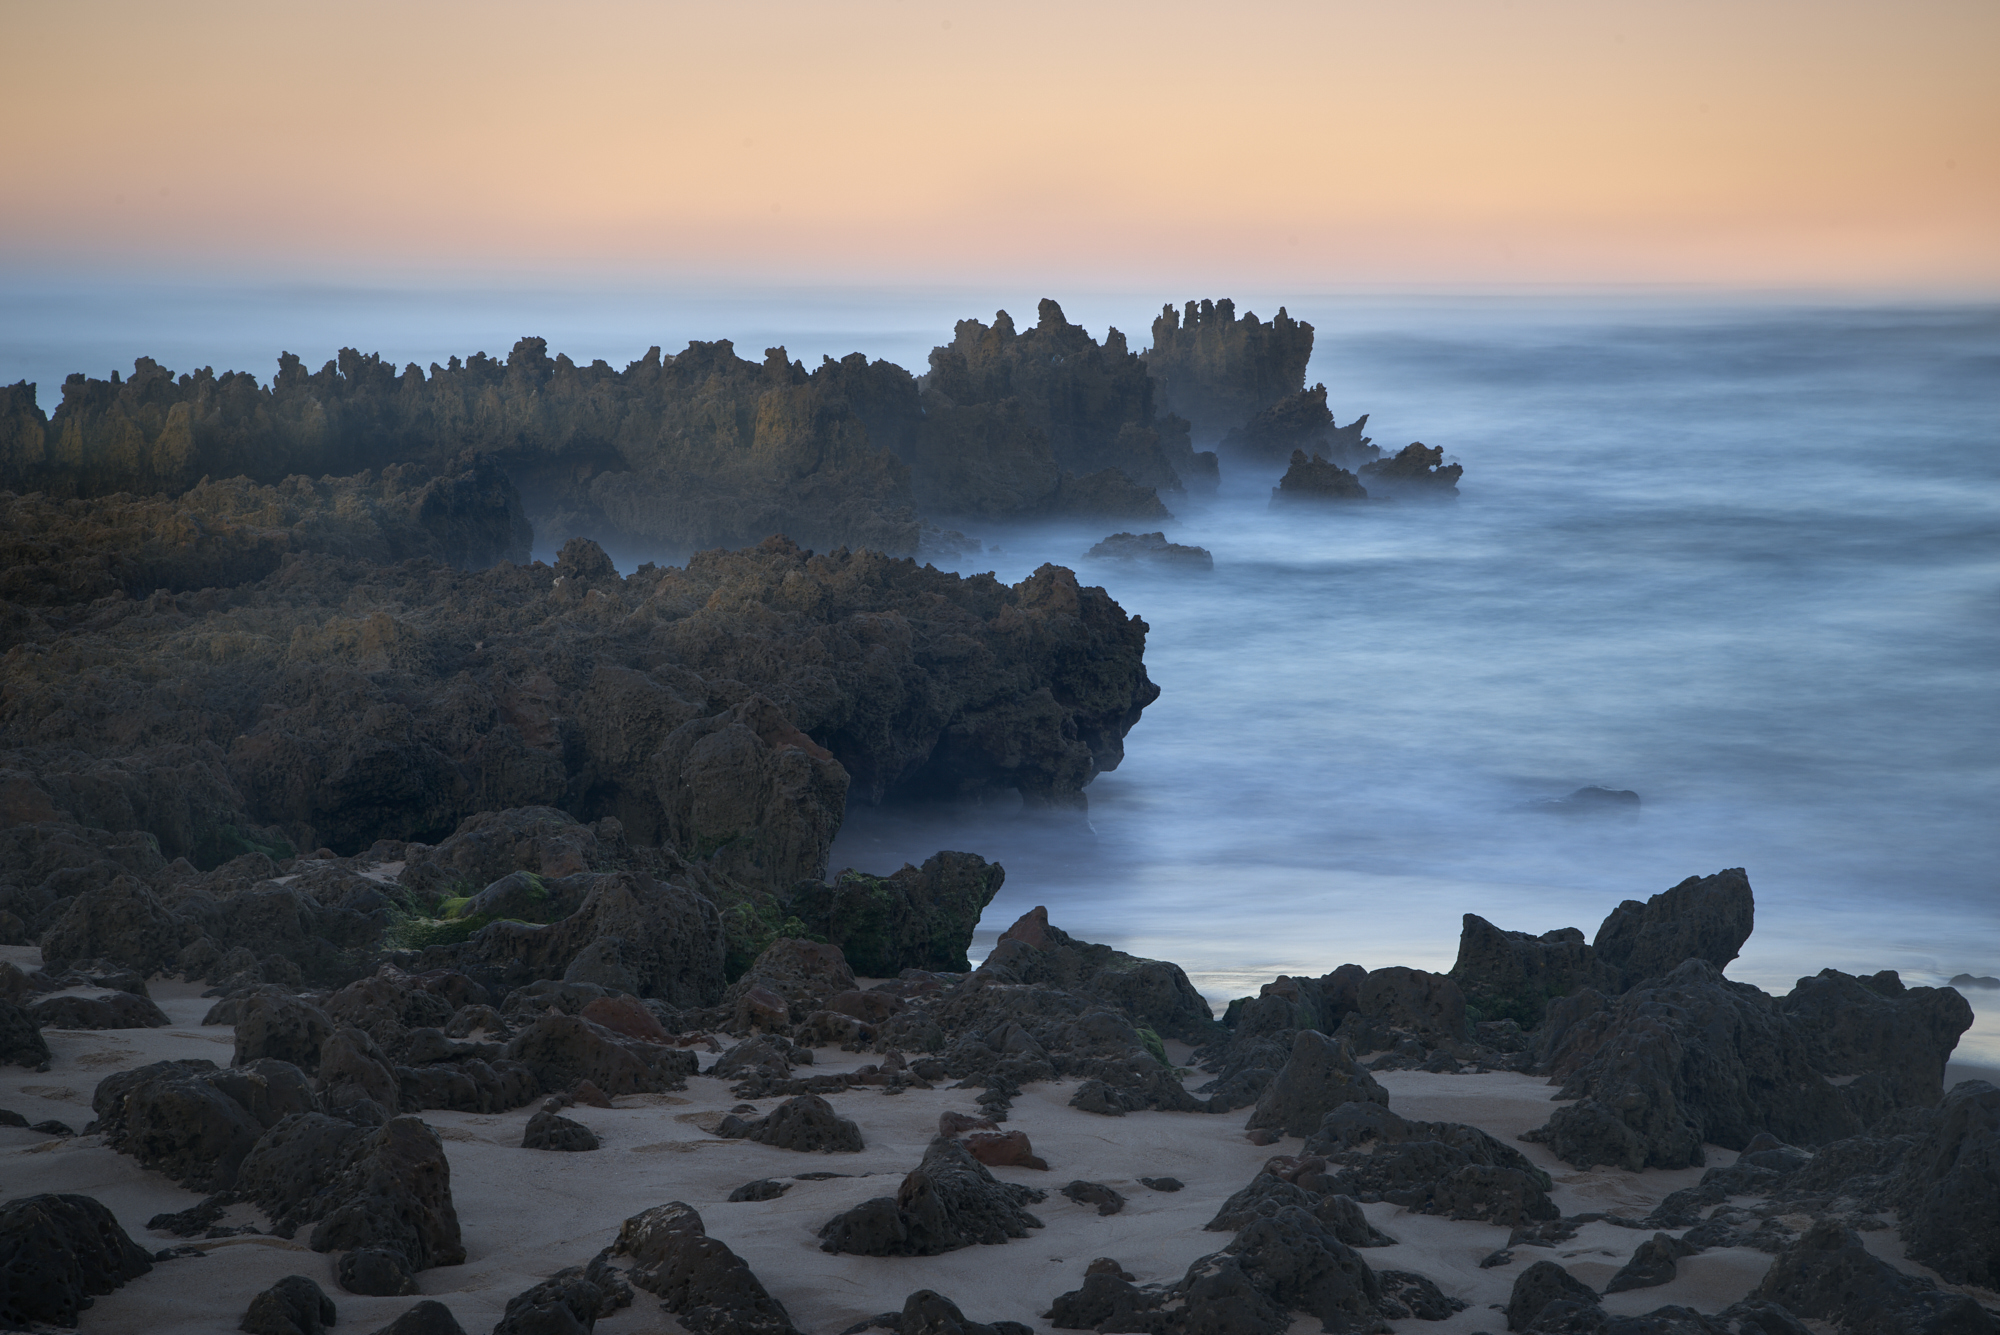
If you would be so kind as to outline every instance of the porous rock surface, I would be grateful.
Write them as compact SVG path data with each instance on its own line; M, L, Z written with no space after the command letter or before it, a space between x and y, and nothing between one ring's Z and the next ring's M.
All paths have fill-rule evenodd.
M933 1140L919 1167L906 1176L895 1197L874 1198L835 1217L819 1230L822 1251L871 1256L933 1256L980 1243L991 1244L1025 1236L1028 1229L1042 1227L1041 1221L1023 1207L1044 1198L1043 1191L997 1180L955 1140L941 1135Z
M12 1199L0 1206L0 1322L23 1328L31 1322L76 1327L79 1312L95 1299L152 1270L153 1259L129 1237L110 1210L91 1197L74 1194L44 1194Z

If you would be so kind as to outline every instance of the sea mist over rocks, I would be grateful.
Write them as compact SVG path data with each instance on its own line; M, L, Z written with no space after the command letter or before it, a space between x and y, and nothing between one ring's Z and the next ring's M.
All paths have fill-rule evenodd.
M1103 528L966 526L984 549L938 565L1020 579L1045 560L1071 565L1151 625L1146 668L1164 690L1127 739L1125 763L1091 784L1087 815L956 807L851 809L832 863L882 870L946 847L974 850L1009 869L972 956L1031 905L1047 902L1075 935L1181 964L1215 1002L1283 972L1319 974L1342 962L1448 967L1465 911L1518 931L1594 925L1612 905L1730 865L1747 867L1761 903L1757 930L1730 974L1778 992L1817 969L1900 969L1911 984L2000 971L1994 820L2000 585L2000 312L1988 307L1747 304L1723 300L1367 297L1286 300L1319 334L1307 382L1325 382L1338 421L1369 413L1368 433L1390 449L1421 439L1467 467L1455 504L1392 503L1305 514L1269 509L1270 478L1227 466L1215 496L1169 496L1168 538L1212 551L1213 573L1084 561ZM281 345L315 363L346 344L421 363L536 332L574 356L623 361L689 337L734 337L745 354L779 341L808 363L858 349L918 370L958 317L1032 313L1035 296L866 292L657 299L637 295L237 290L190 305L170 288L101 290L84 301L15 288L0 380L37 379L52 406L65 370L125 365L142 352L179 371L204 363L269 373ZM1093 333L1113 322L1142 345L1156 296L1054 295ZM1639 812L1569 817L1535 808L1587 784L1639 792ZM1966 989L1979 1015L1957 1056L2000 1063L2000 993ZM613 551L622 568L673 554ZM1239 297L1238 308L1273 314L1279 301Z

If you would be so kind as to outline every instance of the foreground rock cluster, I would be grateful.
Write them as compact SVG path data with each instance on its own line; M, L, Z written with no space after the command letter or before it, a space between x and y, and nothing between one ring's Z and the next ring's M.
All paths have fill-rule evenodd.
M1275 980L1217 1023L1178 967L1071 938L1039 908L1012 926L979 969L908 967L866 983L837 945L780 937L723 989L719 956L657 956L651 988L535 973L532 963L562 925L495 921L461 941L437 942L333 990L246 979L214 987L209 1023L233 1026L232 1061L159 1061L103 1077L84 1136L203 1196L190 1208L144 1221L153 1234L209 1241L260 1229L328 1255L327 1283L301 1274L257 1295L244 1329L317 1330L330 1322L339 1294L416 1298L428 1272L468 1260L447 1141L425 1116L537 1106L519 1152L597 1158L599 1138L572 1114L714 1082L743 1103L712 1134L834 1166L867 1148L872 1120L863 1097L962 1089L979 1111L941 1113L934 1139L892 1190L810 1221L818 1248L838 1258L930 1258L1023 1240L1044 1228L1055 1190L1016 1179L1050 1170L1014 1117L1023 1097L1054 1082L1085 1118L1188 1117L1273 1152L1205 1221L1217 1242L1172 1279L1141 1282L1117 1259L1094 1260L1041 1317L1057 1330L1278 1333L1303 1314L1330 1331L1384 1331L1466 1309L1439 1276L1369 1259L1398 1244L1396 1219L1430 1216L1506 1239L1481 1265L1511 1278L1506 1329L1619 1335L1844 1332L1995 1330L1976 1296L2000 1284L2000 1230L1991 1217L2000 1160L2000 1090L1976 1081L1941 1089L1942 1064L1970 1017L1956 993L1826 971L1778 999L1720 976L1749 933L1754 903L1744 874L1729 870L1614 909L1591 944L1567 929L1532 937L1469 918L1451 975L1395 967ZM693 1331L783 1334L798 1329L784 1303L691 1204L674 1201L625 1219L599 1253L537 1280L511 1300L495 1331L583 1330L646 1294ZM36 1195L0 1207L0 1310L10 1320L73 1323L91 1300L179 1259L85 1196ZM1520 1148L1476 1126L1399 1114L1387 1083L1404 1071L1476 1081L1532 1072L1558 1087L1548 1125L1521 1138L1576 1166L1699 1167L1705 1146L1736 1153L1643 1213L1564 1212L1559 1185ZM479 865L489 897L513 894L589 828L546 816L483 827L404 860L402 869ZM1709 1252L1770 1255L1763 1278L1712 1311L1671 1304L1633 1316L1616 1296L1673 1282L1679 1268ZM94 959L61 973L7 974L28 1031L37 994L147 995L137 971ZM922 1290L871 1322L886 1329L1021 1328L971 1319L940 1291ZM1571 1274L1564 1244L1584 1230L1624 1237L1625 1264L1600 1288ZM1117 1217L1133 1191L1079 1176L1060 1191L1064 1208ZM815 1171L745 1182L729 1202L785 1201L796 1184L846 1175ZM1893 1227L1916 1260L1959 1290L1879 1259L1860 1239ZM459 1330L447 1304L416 1302L389 1330ZM962 954L972 919L948 934L931 923L906 948ZM608 885L634 895L635 874L585 873L601 914ZM627 922L657 952L692 928ZM1177 1193L1179 1180L1147 1177L1136 1190ZM1172 1065L1168 1042L1207 1070Z

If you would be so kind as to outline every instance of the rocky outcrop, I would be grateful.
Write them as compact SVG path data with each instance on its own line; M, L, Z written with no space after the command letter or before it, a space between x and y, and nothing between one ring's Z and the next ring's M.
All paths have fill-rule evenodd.
M1294 450L1277 487L1272 490L1272 505L1322 505L1328 503L1365 502L1370 494L1353 473L1317 454L1309 456L1302 450Z
M906 1176L895 1197L875 1198L835 1217L819 1230L822 1251L874 1256L934 1256L979 1243L992 1244L1026 1236L1026 1230L1043 1226L1024 1206L1044 1199L1043 1191L998 1181L955 1140L941 1135L932 1141L919 1167Z
M1860 1013L1832 1004L1840 989L1825 974L1799 1006L1798 1016L1753 986L1727 981L1707 960L1691 957L1668 975L1611 1000L1587 990L1550 1006L1545 1066L1563 1085L1557 1099L1574 1100L1534 1135L1567 1161L1582 1166L1605 1163L1629 1169L1701 1165L1704 1141L1739 1150L1763 1131L1791 1144L1810 1146L1848 1137L1897 1107L1934 1105L1941 1091L1923 1085L1923 1073L1937 1070L1971 1020L1970 1008L1950 989L1910 988L1894 999L1869 988ZM1908 1038L1902 1049L1885 1053L1859 1029L1897 1023ZM1841 1037L1850 1014L1857 1027Z
M1598 1295L1589 1287L1569 1274L1562 1266L1552 1261L1538 1261L1520 1274L1513 1285L1505 1311L1507 1330L1512 1331L1528 1331L1540 1323L1541 1314L1553 1303L1568 1302L1590 1307L1598 1306Z
M1552 1181L1520 1152L1475 1127L1454 1123L1408 1121L1377 1102L1351 1102L1326 1114L1304 1147L1305 1158L1291 1180L1298 1185L1336 1196L1386 1200L1414 1212L1516 1226L1557 1218L1559 1212L1547 1195Z
M1081 942L1049 923L1046 907L1037 906L1002 933L979 972L1023 984L1050 984L1107 1002L1126 1013L1134 1024L1164 1036L1195 1042L1208 1038L1215 1025L1209 1007L1176 964L1131 956L1105 945Z
M1443 463L1443 449L1412 442L1390 457L1363 464L1359 470L1363 482L1382 496L1418 499L1449 499L1457 496L1457 484L1463 473L1463 465Z
M897 1335L1032 1335L1032 1328L1013 1321L977 1322L967 1318L959 1307L949 1299L931 1290L919 1290L909 1295L900 1312L887 1314L875 1322Z
M1908 1254L1953 1282L2000 1289L2000 1218L1996 1218L1990 1204L2000 1197L2000 1090L1984 1081L1966 1081L1955 1086L1940 1102L1933 1125L1911 1145L1888 1194L1899 1210Z
M771 1296L746 1263L720 1240L707 1236L701 1216L691 1207L676 1201L626 1219L610 1252L631 1259L630 1283L661 1298L663 1308L696 1335L797 1335L783 1304Z
M441 840L476 812L556 806L589 822L612 816L632 845L674 845L650 871L716 889L749 875L748 891L788 892L800 873L822 875L844 769L852 796L973 795L1015 789L1035 803L1078 804L1087 782L1122 759L1122 738L1157 692L1142 670L1145 624L1052 565L1010 589L983 576L968 580L864 551L815 556L778 539L749 552L705 552L683 569L647 568L621 579L591 543L569 546L555 567L505 566L470 574L417 563L383 568L313 555L292 560L256 583L213 592L114 600L6 658L9 743L0 772L14 798L60 824L152 832L161 854L214 866L253 842L280 855L323 844L352 855L380 840ZM160 968L199 934L148 913L141 938L107 915L52 924L51 952L63 957L123 951L132 967ZM146 740L135 746L114 721L146 717Z
M599 1139L589 1127L551 1111L544 1110L531 1117L524 1131L521 1148L561 1152L585 1152L598 1150L600 1144Z
M89 1196L69 1194L44 1194L12 1199L0 1208L0 1323L25 1330L31 1322L75 1328L81 1311L97 1298L152 1270L153 1259L129 1237L110 1210Z
M1175 413L1192 424L1195 439L1210 445L1261 411L1301 391L1313 346L1313 326L1291 318L1283 307L1268 325L1249 312L1238 318L1232 299L1189 301L1181 313L1168 304L1151 326L1152 346L1143 356L1146 369L1158 386L1162 410Z
M1043 299L1034 328L1019 332L1006 312L999 312L990 326L973 319L958 322L952 343L933 350L921 395L921 416L902 447L919 505L927 512L999 519L1069 514L1138 519L1167 517L1156 493L1183 491L1189 482L1213 478L1212 459L1198 459L1188 442L1186 422L1155 411L1154 383L1120 332L1111 328L1102 344L1065 318L1057 302Z
M438 1301L427 1299L412 1306L388 1325L376 1331L372 1335L466 1335L448 1307Z
M1621 972L1632 983L1666 975L1686 960L1698 958L1721 970L1735 959L1754 928L1754 898L1744 870L1736 867L1708 877L1692 877L1642 903L1626 900L1603 921L1592 944L1597 960Z
M39 1071L48 1069L53 1055L40 1031L40 1024L29 1011L8 1001L0 1001L0 1065L16 1065Z
M980 916L1004 882L1004 869L975 854L945 851L926 860L920 869L908 865L887 877L845 870L830 883L808 882L795 887L783 907L809 930L839 948L856 974L887 979L908 968L937 972L965 972L971 967L965 954Z
M157 1028L167 1026L171 1021L149 998L122 992L112 992L94 996L63 994L36 998L27 1008L37 1024L60 1029L100 1029Z
M1167 542L1164 530L1141 534L1125 532L1113 534L1093 546L1086 554L1088 559L1143 564L1192 570L1212 570L1214 566L1213 556L1206 548Z
M760 363L737 358L730 342L694 343L676 357L653 351L619 372L600 361L581 368L537 338L523 338L504 361L481 354L424 372L345 349L315 373L286 353L268 389L247 373L174 375L143 357L128 380L70 377L53 417L44 421L32 403L0 423L0 486L72 496L183 492L204 475L277 483L294 475L346 475L410 464L438 466L470 447L486 448L522 492L544 532L566 537L580 526L659 549L738 545L781 531L817 548L850 544L913 552L918 538L905 470L870 438L832 378L811 376L775 348ZM420 516L445 524L473 498L445 487L423 499Z
M505 1056L530 1070L545 1090L562 1091L588 1080L609 1096L685 1088L685 1078L696 1070L696 1059L692 1052L628 1035L576 1015L549 1014L526 1027L507 1044Z

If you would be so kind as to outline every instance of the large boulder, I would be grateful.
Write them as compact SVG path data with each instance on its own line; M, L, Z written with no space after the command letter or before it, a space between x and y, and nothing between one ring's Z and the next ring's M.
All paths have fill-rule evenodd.
M315 1281L305 1276L291 1275L254 1295L238 1328L250 1335L320 1335L336 1323L336 1306Z
M1044 1198L1043 1191L999 1181L956 1140L942 1136L933 1139L919 1167L907 1175L894 1198L875 1198L838 1215L819 1230L822 1251L875 1256L934 1256L980 1243L991 1244L1025 1236L1028 1229L1042 1227L1041 1221L1022 1207Z
M626 1219L610 1252L630 1259L629 1282L661 1298L666 1309L699 1335L797 1335L783 1304L771 1296L746 1263L722 1241L708 1236L698 1211L676 1201Z
M794 889L785 907L809 929L840 948L857 975L892 979L906 967L939 972L965 972L971 968L966 952L979 918L1004 881L1004 870L974 854L945 851L928 858L920 869L908 865L885 878L847 869L830 883L808 881Z
M0 1208L0 1323L21 1330L34 1323L76 1328L81 1310L123 1284L152 1270L152 1257L129 1237L110 1210L89 1196L69 1194L44 1194L12 1199Z
M1629 984L1667 975L1687 959L1702 959L1719 972L1735 959L1754 927L1754 897L1744 869L1734 868L1706 877L1691 877L1642 903L1624 900L1602 923L1592 944L1597 960L1620 971Z
M125 992L115 991L94 996L59 994L36 998L27 1008L38 1024L59 1029L118 1029L166 1027L171 1021L150 998Z
M40 1023L30 1011L10 1001L0 1000L0 1065L19 1065L34 1070L47 1070L52 1059L51 1051L41 1033Z
M256 993L242 998L236 1009L234 1022L235 1066L266 1058L285 1061L309 1073L318 1071L322 1047L333 1034L334 1026L323 1010L300 998L281 994Z
M632 1303L633 1291L602 1253L585 1266L569 1266L510 1299L492 1335L590 1335L597 1321Z
M158 1063L105 1077L93 1094L94 1130L102 1134L108 1146L194 1190L218 1191L234 1186L238 1168L266 1131L290 1115L314 1111L318 1105L309 1081L295 1066L267 1059L239 1068L220 1069L207 1060L193 1059Z
M1290 1136L1312 1136L1328 1113L1350 1102L1365 1102L1388 1106L1389 1094L1356 1060L1346 1044L1313 1030L1299 1030L1295 1036L1288 1059L1261 1096L1246 1125L1246 1130L1269 1129Z
M436 1266L461 1264L466 1258L450 1188L450 1167L437 1133L415 1117L399 1117L349 1142L347 1159L316 1205L318 1219L309 1241L314 1251L378 1251L395 1256L412 1273Z
M1965 1081L1955 1086L1942 1100L1934 1126L1914 1145L1891 1189L1900 1211L1902 1232L1909 1255L1953 1282L2000 1290L2000 1214L1993 1207L2000 1198L2000 1090L1985 1081Z

